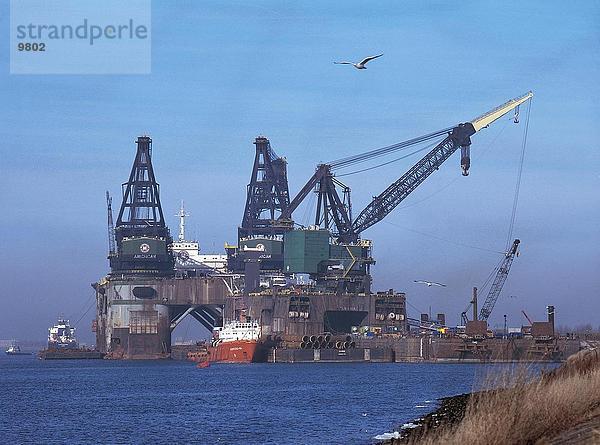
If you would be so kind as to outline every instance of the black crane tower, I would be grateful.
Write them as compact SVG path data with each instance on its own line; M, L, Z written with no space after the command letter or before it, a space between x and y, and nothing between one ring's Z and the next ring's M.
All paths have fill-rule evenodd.
M290 203L287 176L287 163L285 159L277 156L266 137L259 136L255 140L256 149L254 163L250 182L247 187L247 198L241 226L238 230L238 238L243 238L255 235L271 236L284 234L285 229L274 224L281 213L288 207Z
M137 150L135 158L128 181L122 185L123 197L115 229L115 236L117 247L117 253L110 258L111 275L148 275L169 276L174 274L174 260L168 246L173 242L165 222L159 196L159 185L156 181L151 160L152 150L152 141L150 137L142 136L136 140Z

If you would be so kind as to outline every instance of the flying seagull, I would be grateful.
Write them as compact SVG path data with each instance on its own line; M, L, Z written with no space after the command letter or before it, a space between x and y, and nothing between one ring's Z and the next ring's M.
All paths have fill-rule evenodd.
M434 282L422 280L414 280L415 283L424 284L425 284L429 287L433 286L446 287L446 285L441 283Z
M364 58L364 59L357 63L350 62L346 61L340 62L334 62L334 64L343 64L352 65L357 69L367 69L366 64L370 61L379 57L383 56L383 52L381 54Z

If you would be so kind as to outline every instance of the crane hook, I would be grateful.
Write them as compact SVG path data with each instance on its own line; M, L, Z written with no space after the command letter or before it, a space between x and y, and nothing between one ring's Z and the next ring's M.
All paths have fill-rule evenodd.
M519 123L519 107L521 106L517 106L515 109L514 119L514 123L516 124Z
M468 176L469 174L470 162L470 145L464 145L462 146L461 147L461 163L462 175L464 176Z

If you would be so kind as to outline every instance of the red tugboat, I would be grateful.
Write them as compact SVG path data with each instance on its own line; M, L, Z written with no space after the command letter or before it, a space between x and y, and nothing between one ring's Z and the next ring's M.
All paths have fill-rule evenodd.
M257 352L260 346L261 328L259 322L246 320L244 321L233 321L225 323L223 327L216 327L213 332L213 339L210 346L208 346L208 360L212 362L233 363L249 363L257 360L258 356Z

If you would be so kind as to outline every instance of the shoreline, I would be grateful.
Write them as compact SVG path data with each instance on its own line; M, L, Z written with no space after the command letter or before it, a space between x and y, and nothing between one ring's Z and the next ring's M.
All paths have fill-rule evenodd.
M567 444L600 442L600 394L594 389L600 386L600 351L595 348L583 350L569 358L558 367L550 371L541 370L535 377L525 375L525 369L517 369L516 375L500 374L492 377L490 389L437 399L440 406L423 416L405 423L392 433L384 433L374 437L376 443L383 445L392 445L426 443L455 443L464 442L466 437L477 437L467 443L538 443ZM538 424L540 428L519 428L519 422L529 416L529 424ZM502 430L502 424L511 425L495 435L498 439L485 434L485 430ZM526 405L533 394L538 399L526 413ZM563 404L555 402L558 393ZM587 398L578 396L586 393Z

